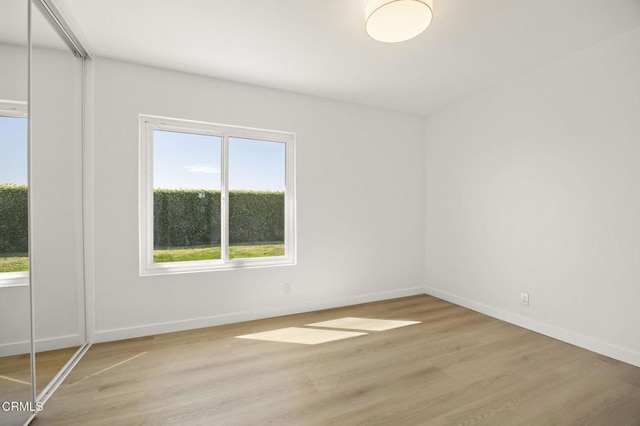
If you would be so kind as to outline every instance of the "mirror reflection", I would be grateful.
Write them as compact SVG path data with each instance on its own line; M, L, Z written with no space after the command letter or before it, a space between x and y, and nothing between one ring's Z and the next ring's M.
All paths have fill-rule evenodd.
M30 295L28 283L28 216L27 193L28 173L27 140L28 118L27 114L28 80L28 0L3 0L0 4L0 187L0 425L22 425L29 417L33 399L31 380L31 363L30 356L31 344Z
M34 293L34 322L36 373L36 394L43 396L47 386L85 341L84 328L82 242L82 59L74 55L38 6L39 2L33 1L31 27L32 32L30 117L31 121L31 172L32 268L32 282Z

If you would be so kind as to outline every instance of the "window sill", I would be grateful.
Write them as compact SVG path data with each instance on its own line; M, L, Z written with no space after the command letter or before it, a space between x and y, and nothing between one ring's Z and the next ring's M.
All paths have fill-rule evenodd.
M10 272L8 273L0 273L0 288L7 287L12 287L29 286L29 276L28 272L16 272L12 273Z
M154 263L140 270L140 276L148 276L178 274L208 272L247 269L268 267L287 266L291 266L296 264L295 259L283 258L251 258L247 259L234 259L226 262L218 261L177 262L173 263Z

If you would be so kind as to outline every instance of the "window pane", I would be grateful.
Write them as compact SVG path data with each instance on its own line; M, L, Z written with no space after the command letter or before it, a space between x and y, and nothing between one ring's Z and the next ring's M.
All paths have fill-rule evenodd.
M0 116L0 272L20 272L29 270L28 253L28 202L27 181L28 177L27 166L27 118Z
M281 143L229 137L229 258L238 258L284 256L285 252L284 240L285 226L285 144Z
M153 156L154 262L158 263L221 259L220 193L221 185L221 137L177 132L156 130L153 134Z

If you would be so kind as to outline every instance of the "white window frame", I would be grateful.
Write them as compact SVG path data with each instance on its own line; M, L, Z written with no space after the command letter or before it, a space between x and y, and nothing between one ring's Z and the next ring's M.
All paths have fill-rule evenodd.
M26 102L0 100L0 116L16 118L24 118L28 119L28 107ZM6 287L25 286L29 285L29 271L25 271L21 272L0 272L0 287ZM28 166L28 158L27 160L27 168Z
M251 128L140 114L139 163L139 206L140 276L213 271L259 267L293 265L296 263L296 220L295 197L295 133ZM180 262L153 263L153 214L153 134L155 130L218 136L222 138L221 149L221 259ZM255 258L228 258L229 239L228 224L228 146L230 137L285 143L285 256Z

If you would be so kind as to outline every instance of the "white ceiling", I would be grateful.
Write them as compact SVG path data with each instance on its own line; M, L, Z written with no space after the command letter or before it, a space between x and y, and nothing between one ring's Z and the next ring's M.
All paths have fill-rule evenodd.
M56 0L93 54L231 80L407 112L427 114L464 96L560 58L640 25L640 0L435 0L435 16L431 27L416 39L400 44L384 44L371 40L364 31L364 0Z

